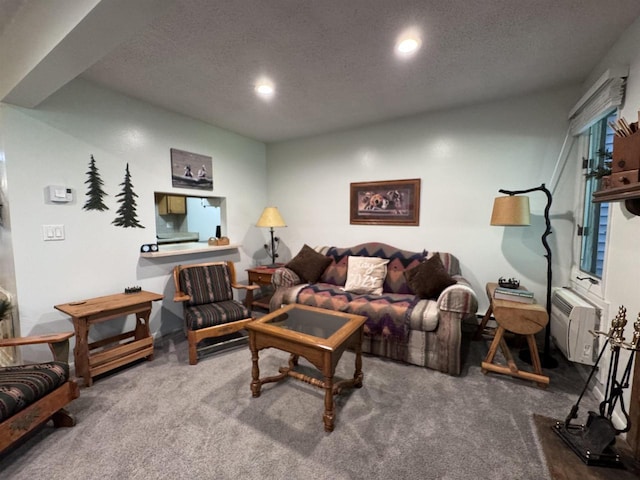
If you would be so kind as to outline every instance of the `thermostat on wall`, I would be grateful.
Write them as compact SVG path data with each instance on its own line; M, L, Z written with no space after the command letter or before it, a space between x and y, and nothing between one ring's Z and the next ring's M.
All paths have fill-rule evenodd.
M47 198L50 202L63 203L67 203L73 201L72 189L62 186L57 186L51 185L46 187L47 194Z

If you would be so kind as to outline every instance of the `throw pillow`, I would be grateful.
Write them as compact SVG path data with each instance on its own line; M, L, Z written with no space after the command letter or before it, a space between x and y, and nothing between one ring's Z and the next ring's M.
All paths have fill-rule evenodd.
M414 268L409 269L404 272L408 284L415 294L422 298L437 298L444 289L451 285L455 284L456 280L451 277L446 270L437 252L430 258L424 261Z
M348 262L347 279L343 290L354 293L361 294L371 294L378 295L382 294L384 280L386 276L387 270L386 266L389 260L376 257L368 257L348 256Z
M296 256L289 262L285 266L296 273L303 281L310 283L315 283L322 274L326 268L331 262L331 258L322 255L306 244L304 244L302 248Z

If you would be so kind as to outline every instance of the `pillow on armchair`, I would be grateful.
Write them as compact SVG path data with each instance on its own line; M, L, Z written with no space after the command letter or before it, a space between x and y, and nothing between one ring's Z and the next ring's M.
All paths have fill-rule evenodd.
M321 254L310 247L305 243L298 254L284 266L294 272L304 281L311 283L315 283L327 267L332 262L331 258Z
M408 284L415 294L422 298L437 298L444 289L451 285L458 283L447 272L438 254L437 253L430 258L422 262L416 267L409 269L404 272Z

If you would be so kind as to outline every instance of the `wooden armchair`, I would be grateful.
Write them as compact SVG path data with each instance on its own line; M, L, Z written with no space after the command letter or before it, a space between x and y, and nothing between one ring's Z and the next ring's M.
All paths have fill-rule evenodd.
M251 292L260 287L256 285L242 285L236 283L234 263L230 262L213 262L207 263L174 266L173 274L176 292L174 298L174 302L182 302L189 349L189 363L194 366L198 360L198 343L207 338L217 337L237 332L243 329L248 322L252 321L250 305L243 304L233 299L233 289L243 289Z
M8 347L47 343L53 354L54 361L50 362L17 366L0 367L0 453L34 429L51 419L55 427L70 427L75 425L75 419L63 408L74 399L79 397L79 389L77 383L69 378L69 339L74 333L56 334L6 339L0 339L0 347Z

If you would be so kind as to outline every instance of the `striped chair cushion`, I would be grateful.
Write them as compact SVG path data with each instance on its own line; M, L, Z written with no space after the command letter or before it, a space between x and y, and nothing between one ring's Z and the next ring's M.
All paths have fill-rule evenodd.
M53 362L0 368L0 421L3 421L19 412L41 398L64 384L69 379L69 367L66 363L54 361Z
M249 311L242 303L232 300L213 303L189 306L185 306L185 318L188 329L195 330L220 325L227 323L249 318L252 316Z
M206 304L223 301L233 300L233 296L230 275L228 268L226 264L202 266L186 268L180 271L180 281L185 293L192 298L186 304L190 306Z

